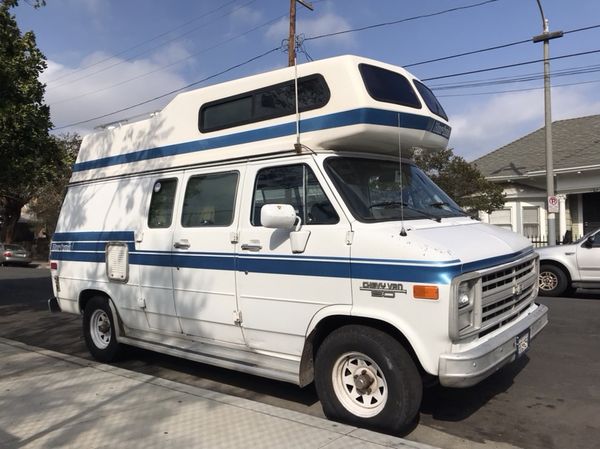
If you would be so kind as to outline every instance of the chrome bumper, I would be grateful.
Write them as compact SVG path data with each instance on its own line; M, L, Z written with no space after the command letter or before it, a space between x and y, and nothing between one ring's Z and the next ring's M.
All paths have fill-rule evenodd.
M440 355L438 376L440 383L444 386L449 387L462 388L474 385L495 372L508 363L513 361L517 358L516 337L530 329L530 342L542 329L548 322L548 307L538 304L536 309L523 319L511 326L501 333L475 348L462 352L444 354Z

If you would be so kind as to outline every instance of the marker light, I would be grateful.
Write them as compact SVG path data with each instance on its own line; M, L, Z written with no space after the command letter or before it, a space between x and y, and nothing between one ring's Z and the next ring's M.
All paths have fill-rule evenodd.
M413 285L413 298L423 299L438 300L439 298L439 291L437 286L433 285Z

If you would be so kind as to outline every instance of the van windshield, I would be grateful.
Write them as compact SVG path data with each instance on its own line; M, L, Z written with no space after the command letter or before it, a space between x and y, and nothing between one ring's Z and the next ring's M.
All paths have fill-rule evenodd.
M436 185L417 167L409 162L403 163L401 172L398 161L381 160L353 157L330 157L325 162L325 168L349 208L358 220L366 222L374 222L404 219L409 220L430 218L438 221L443 218L467 215L455 202Z

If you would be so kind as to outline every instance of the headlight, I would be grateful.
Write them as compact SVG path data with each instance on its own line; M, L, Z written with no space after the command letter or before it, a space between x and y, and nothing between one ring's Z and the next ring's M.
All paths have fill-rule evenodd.
M470 286L468 282L464 282L459 285L458 294L458 308L461 309L469 305L472 301L472 286Z
M451 301L451 308L450 337L455 341L473 333L481 324L481 279L478 277L473 277L462 280L456 280L453 291L453 301Z

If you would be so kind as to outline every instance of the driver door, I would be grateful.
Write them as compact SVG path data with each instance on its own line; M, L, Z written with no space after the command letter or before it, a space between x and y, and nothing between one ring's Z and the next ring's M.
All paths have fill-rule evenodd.
M577 263L580 274L580 279L583 281L600 281L600 231L598 231L577 247ZM590 242L591 244L586 244L586 242Z

